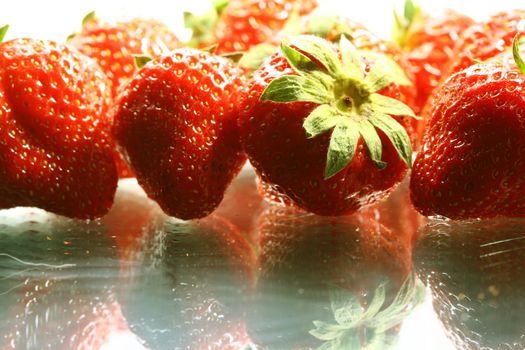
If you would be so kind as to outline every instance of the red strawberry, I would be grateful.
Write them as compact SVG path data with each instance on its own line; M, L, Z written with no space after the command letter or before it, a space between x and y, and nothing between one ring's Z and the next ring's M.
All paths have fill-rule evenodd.
M525 18L525 10L513 10L515 11L502 12L490 17L487 21L476 24L466 30L457 45L453 54L454 61L446 75L447 76L464 69L472 65L474 60L485 61L503 52L511 47L514 37L525 29L523 18Z
M116 109L114 133L140 184L149 196L156 201L167 214L184 219L191 219L206 216L218 206L228 185L239 171L246 159L241 149L237 124L239 111L238 98L244 83L240 72L226 59L191 49L178 49L154 63L147 64L124 89Z
M28 39L17 39L0 44L0 209L18 206L35 206L62 215L83 219L101 216L107 212L112 204L117 182L117 174L113 158L115 150L110 133L111 119L108 112L110 92L104 75L94 62L71 48L53 42Z
M195 15L191 13L185 13L185 25L193 31L192 38L188 44L198 48L216 46L215 53L220 54L239 52L243 52L259 44L266 43L275 43L279 41L281 30L289 24L295 25L297 18L313 11L317 6L317 0L265 0L261 1L251 0L219 0L213 2L214 8L203 15Z
M116 98L119 90L123 84L133 77L137 70L133 55L144 55L152 57L156 57L180 46L179 40L164 24L155 20L135 19L128 22L120 22L115 24L103 23L96 19L93 12L86 16L83 22L83 27L81 32L72 36L68 43L96 61L110 80L112 84L112 97ZM114 155L120 178L133 177L133 174L118 152Z
M417 209L425 215L440 215L455 219L499 216L525 216L525 182L522 175L525 170L523 155L525 151L525 96L522 92L525 87L525 76L515 67L505 67L498 64L478 64L455 74L446 81L436 94L422 149L415 161L411 181L411 198ZM517 40L515 46L517 61L525 68L517 53Z
M384 55L363 51L364 59L343 35L340 48L343 61L327 41L311 36L300 36L291 39L290 43L283 43L282 50L274 55L255 73L254 78L243 102L243 113L240 118L241 132L245 149L252 164L261 178L289 197L299 206L309 211L323 215L339 215L353 212L363 206L384 197L404 176L411 157L409 116L413 116L412 110L398 99L404 99L397 86L409 83L398 66Z
M112 95L116 97L121 86L134 76L137 70L134 59L134 55L144 55L152 57L158 57L180 46L178 38L162 23L152 19L135 19L128 22L121 22L114 24L100 22L93 13L89 13L83 21L83 27L81 32L72 36L68 43L75 47L81 52L95 60L112 82Z
M417 89L416 114L421 112L433 90L437 87L442 77L443 73L452 62L453 58L453 51L458 39L474 22L471 18L452 10L446 10L441 13L426 13L409 4L412 2L407 0L404 22L398 17L396 24L398 35L396 39L403 49L407 51L406 58L409 63L410 71L414 76Z

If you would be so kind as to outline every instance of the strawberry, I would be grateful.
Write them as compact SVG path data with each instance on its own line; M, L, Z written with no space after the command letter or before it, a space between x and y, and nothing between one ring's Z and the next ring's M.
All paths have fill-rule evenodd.
M133 77L137 70L134 56L141 55L156 57L180 46L178 38L161 22L151 19L136 19L126 22L120 22L115 24L103 23L96 18L93 11L84 18L82 31L71 36L68 43L84 54L94 59L99 65L112 83L112 95L115 100L119 90L123 84ZM115 160L120 178L134 177L133 174L120 154L116 151Z
M425 13L409 0L405 4L405 10L403 18L396 16L395 39L400 46L406 51L406 58L409 64L409 71L415 76L415 84L417 88L416 113L421 112L433 90L437 87L442 78L443 73L452 62L454 49L458 39L474 22L470 17L449 9L439 13Z
M242 103L243 112L240 118L241 134L245 150L251 162L261 179L292 199L299 207L321 215L338 215L351 213L363 206L383 198L404 177L407 167L411 163L410 126L409 117L414 115L411 109L398 99L404 99L397 86L410 83L401 70L392 60L381 54L368 51L359 51L342 35L340 44L341 58L328 41L312 36L297 36L282 44L281 50L271 57L256 73Z
M179 40L169 29L165 24L153 19L136 19L126 22L119 22L115 24L105 23L98 20L93 12L84 17L82 31L71 36L68 43L84 54L94 59L112 82L112 96L116 98L118 91L123 84L133 77L137 70L134 55L144 55L152 57L158 57L180 46Z
M360 349L374 342L379 350L396 337L397 325L404 320L398 313L396 322L383 328L382 322L389 323L387 313L375 314L381 310L388 310L399 291L411 268L411 247L402 236L392 232L375 220L359 215L335 217L321 217L292 208L272 206L260 217L256 243L259 253L257 264L259 272L256 286L247 309L249 334L262 348L281 349L308 349L315 348L325 342L324 347L336 349ZM377 303L378 293L382 295L382 301ZM409 305L399 305L399 312ZM361 318L362 312L367 312L367 317ZM266 320L281 320L277 324Z
M230 0L228 1L215 1L213 10L202 16L197 16L187 13L185 18L187 27L193 29L193 36L191 44L200 48L215 45L215 53L221 54L246 51L256 45L267 42L273 42L285 25L296 16L306 15L317 7L317 0L265 0L261 1L251 0Z
M242 75L228 60L193 49L178 49L156 62L148 64L127 84L119 100L115 114L114 132L122 151L126 156L140 184L149 196L156 201L167 214L183 219L199 218L210 214L220 203L228 185L240 170L245 160L240 144L237 122L239 112L238 99L244 83Z
M440 215L455 219L501 216L525 216L525 202L523 198L525 187L522 174L525 170L525 165L522 160L525 149L525 97L521 92L525 87L525 76L515 67L507 67L497 64L478 64L452 75L437 92L421 150L415 161L410 184L412 201L417 209L424 215ZM525 66L518 53L518 41L515 39L515 57L524 72Z
M94 218L104 215L112 204L117 182L117 174L113 158L115 150L110 131L112 120L109 115L110 91L103 73L93 61L69 47L49 41L26 39L16 39L0 44L0 209L18 206L35 206L62 215L83 219Z
M525 349L525 320L525 274L522 268L525 261L524 219L499 218L479 221L461 221L457 222L434 220L421 230L421 238L414 249L414 266L418 275L429 287L435 312L442 323L447 335L453 342L455 349Z
M525 16L525 10L513 10L515 11L502 12L495 14L485 21L474 25L464 32L453 53L454 60L446 75L447 77L452 74L464 69L472 65L474 60L483 61L487 60L499 54L512 47L512 42L515 36L524 30L523 19Z

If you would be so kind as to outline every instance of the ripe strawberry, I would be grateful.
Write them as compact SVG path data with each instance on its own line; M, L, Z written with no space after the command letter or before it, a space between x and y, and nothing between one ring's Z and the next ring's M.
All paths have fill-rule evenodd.
M280 349L313 349L325 342L325 348L344 349L362 349L377 336L379 344L375 348L381 348L397 334L397 325L404 320L401 316L389 327L381 328L381 322L387 322L386 312L383 318L375 312L388 309L411 269L411 247L402 236L390 231L378 222L365 216L320 217L296 209L272 206L260 218L256 243L259 251L257 284L247 310L249 335L263 348ZM329 327L309 333L315 327L313 321L329 323ZM384 292L382 303L374 303L374 297L380 289ZM346 346L336 343L346 339L355 341ZM359 314L368 310L368 320L360 319ZM332 336L324 332L329 329L340 329ZM343 315L353 318L353 322L343 322ZM277 324L266 320L281 320ZM407 305L398 305L402 311ZM333 347L326 346L331 342Z
M498 219L454 222L448 221L433 221L421 230L421 238L414 251L414 266L418 275L430 287L435 312L443 324L447 334L457 349L525 349L525 282L525 274L522 268L525 261L524 219Z
M522 175L525 170L525 164L522 160L525 149L525 97L521 92L525 87L525 77L516 67L510 68L495 64L477 64L450 77L436 94L422 149L416 158L411 177L411 198L416 208L424 215L440 215L455 219L460 219L499 216L525 216L525 183ZM518 48L516 40L516 52Z
M257 71L243 101L243 112L240 118L241 132L245 149L252 164L261 178L289 197L299 206L309 211L323 215L338 215L350 213L385 196L405 176L407 165L411 163L410 128L409 116L414 116L410 108L397 99L403 99L397 86L410 83L397 65L385 56L377 53L358 52L343 35L340 48L342 61L328 42L313 36L299 36L291 39Z
M83 219L92 218L104 215L112 204L117 182L117 174L113 158L115 150L110 133L111 120L108 111L110 93L104 75L94 62L71 48L53 42L28 39L17 39L0 44L0 209L18 206L35 206L62 215Z
M111 82L112 98L116 98L119 90L123 84L133 77L137 70L133 55L145 55L151 57L159 57L163 54L180 46L179 39L162 23L155 20L135 19L128 22L120 22L115 24L103 23L98 20L92 12L84 18L82 31L72 36L68 42L84 54L94 59L100 66ZM133 177L133 174L120 154L116 152L115 157L119 178Z
M433 90L437 87L442 78L443 73L452 62L454 48L460 36L475 22L469 17L449 9L439 13L426 13L418 9L410 0L406 2L404 20L396 16L396 40L406 52L409 70L415 78L415 84L417 88L416 113L420 114Z
M72 46L76 47L79 51L95 60L112 82L112 96L116 97L121 86L134 76L137 70L133 55L144 55L152 57L158 57L180 46L178 38L162 23L155 20L139 19L113 24L101 22L91 13L84 18L81 32L72 36L68 42Z
M266 0L262 1L250 0L232 0L224 2L217 2L214 10L200 18L189 14L186 18L186 25L194 30L194 45L201 47L212 45L217 45L215 53L220 54L238 52L243 52L258 44L266 42L272 42L291 17L306 15L317 7L317 0Z
M514 37L525 29L523 19L525 16L525 10L513 10L515 11L501 12L492 16L486 21L474 25L464 32L453 53L454 60L446 75L447 77L452 74L464 69L472 65L474 60L485 61L511 48Z
M191 219L206 216L218 206L228 185L240 170L245 160L240 144L237 122L239 112L238 99L244 83L240 72L226 59L191 49L178 49L156 62L148 64L127 84L119 100L115 113L114 133L122 151L126 156L140 184L149 196L156 201L167 214L183 219Z

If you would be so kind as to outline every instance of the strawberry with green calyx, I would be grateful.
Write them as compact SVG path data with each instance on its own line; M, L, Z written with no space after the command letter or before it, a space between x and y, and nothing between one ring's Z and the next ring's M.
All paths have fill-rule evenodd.
M155 200L167 214L183 219L199 218L208 215L219 205L229 184L241 169L246 159L241 147L237 122L239 114L239 99L245 83L242 73L226 59L194 49L177 49L160 59L147 63L124 88L116 105L114 119L114 134L121 150L148 196Z
M282 44L281 51L272 56L256 74L243 102L244 110L240 120L243 143L250 160L262 180L277 186L298 205L307 210L323 215L340 215L352 212L385 196L403 177L411 163L410 118L415 116L411 109L400 101L399 85L410 84L400 68L386 56L366 51L358 51L343 35L339 49L341 58L329 42L314 36L297 36Z
M115 147L110 132L112 121L109 111L110 99L110 87L105 76L95 62L69 47L50 41L26 39L15 39L0 44L0 208L9 208L19 206L33 206L58 214L81 219L89 219L102 216L111 208L118 178L113 158Z
M525 217L525 185L522 174L525 170L525 166L522 160L525 152L525 96L522 92L525 88L525 73L523 61L519 53L517 36L514 40L514 54L517 62L513 68L492 63L474 65L451 76L437 92L423 142L423 146L414 163L411 180L411 198L416 209L426 216L439 215L454 219L483 218L498 216Z

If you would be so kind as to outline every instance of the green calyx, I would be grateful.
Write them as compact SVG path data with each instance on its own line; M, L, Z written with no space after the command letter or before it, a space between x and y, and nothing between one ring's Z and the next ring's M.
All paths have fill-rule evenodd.
M9 28L9 25L5 25L1 27L0 28L0 43L4 41L3 40Z
M409 36L410 31L414 23L421 12L421 8L411 0L405 0L403 14L401 15L394 9L394 25L393 29L392 34L393 41L397 43L400 47L404 47L406 43Z
M330 178L345 168L355 156L359 140L362 139L372 160L379 169L385 168L387 164L381 160L383 148L378 132L379 129L388 137L402 160L410 167L412 152L410 139L405 129L393 116L405 116L416 117L410 107L397 100L378 93L393 83L404 85L411 84L399 66L389 57L375 53L357 50L343 34L339 44L339 53L335 51L332 44L316 36L304 35L291 38L281 44L282 53L297 74L281 76L270 83L261 96L261 101L285 102L311 102L319 104L304 121L303 126L308 138L316 137L332 130L326 161L325 178ZM376 62L366 77L362 65L363 57L367 57Z
M221 13L229 5L229 0L215 0L211 3L213 8L203 14L196 14L189 12L184 12L184 23L185 27L192 30L192 37L186 44L191 47L199 48L199 47L211 45L214 41L214 30Z
M512 44L513 50L513 56L516 64L518 68L522 74L525 74L525 63L521 54L520 49L520 42L519 38L520 36L521 35L517 34L514 39Z
M148 62L152 61L152 59L150 56L144 55L132 55L134 59L136 67L139 69L140 69L145 66Z
M90 12L84 16L81 22L82 28L83 28L89 23L95 21L97 19L95 11L92 11ZM66 41L70 41L71 40L79 34L78 32L74 32L67 36Z

